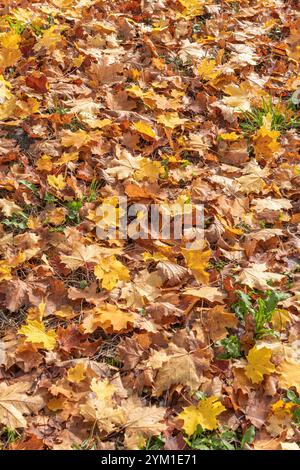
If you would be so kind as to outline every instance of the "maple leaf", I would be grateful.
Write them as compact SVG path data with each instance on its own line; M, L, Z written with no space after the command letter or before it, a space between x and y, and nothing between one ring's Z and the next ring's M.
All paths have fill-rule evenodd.
M170 348L169 355L162 354L161 361L157 362L158 358L156 356L156 361L158 372L155 381L155 395L159 396L173 384L180 384L184 386L189 386L192 390L196 390L199 386L201 382L200 374L196 366L198 362L198 356L188 353L185 349L172 345ZM152 361L152 367L155 365ZM199 360L199 361L201 365L201 360Z
M64 208L57 208L48 213L48 222L56 226L63 224L66 218L66 209Z
M81 129L80 129L75 132L67 131L66 130L62 138L62 145L65 147L70 147L74 146L78 149L86 145L91 141L91 137L90 136L87 132Z
M139 445L144 439L142 438L148 437L157 436L166 430L166 424L164 421L165 412L166 412L165 408L157 406L143 406L142 402L137 397L129 398L124 405L124 409L126 413L125 434L125 440L129 449L139 449Z
M150 125L142 121L138 121L138 122L133 123L132 128L141 134L145 136L149 137L152 139L157 139L158 137L156 133Z
M234 108L236 112L249 111L251 110L250 96L250 92L249 87L245 81L239 85L228 85L224 87L224 92L231 96L223 98L223 102L227 105Z
M45 171L49 172L52 171L53 167L53 164L51 160L50 156L46 155L42 155L36 162L36 166L39 171Z
M18 334L25 335L26 337L26 341L35 345L39 348L48 350L50 351L54 349L56 345L56 334L55 330L49 330L46 332L44 324L37 320L28 320L26 325L24 325L19 329Z
M140 168L141 157L131 155L127 150L124 149L118 153L118 160L114 160L111 162L115 165L111 168L109 168L105 171L110 175L117 177L118 180L122 180L132 176L134 172Z
M48 184L52 187L57 190L62 190L66 187L66 183L64 179L63 175L59 174L58 176L52 175L48 175L47 178Z
M270 360L272 356L272 350L264 347L258 349L255 345L249 352L247 356L248 363L245 368L245 374L252 382L256 384L262 382L264 375L268 375L273 373L276 369L274 364Z
M16 62L21 58L22 54L19 47L21 40L21 35L13 31L8 32L3 34L0 39L0 46L1 44L0 53L0 68L5 69L8 67L15 66Z
M105 258L101 259L98 264L94 268L94 274L98 280L102 281L102 286L104 289L111 290L116 286L119 281L127 281L130 279L130 275L129 271L121 262L117 260L115 256Z
M162 125L173 130L174 129L178 126L181 125L185 124L188 120L184 118L180 118L177 112L169 112L168 113L159 115L157 118L157 122Z
M1 210L5 216L10 217L14 214L18 214L22 213L22 208L19 206L13 201L3 198L1 199L0 200L0 208Z
M184 408L182 412L178 415L178 419L184 421L183 428L187 435L193 435L199 424L203 429L212 430L217 429L218 425L217 416L227 409L222 405L222 404L217 397L211 395L211 397L200 400L197 406L191 406Z
M98 400L102 400L106 402L111 402L113 396L117 389L113 384L109 383L109 382L107 378L101 381L96 379L97 378L93 378L91 382L91 389L95 394Z
M219 138L220 137L223 140L235 141L239 139L239 136L234 132L230 132L232 133L224 133L220 134Z
M216 68L216 61L213 59L209 60L209 59L204 58L198 67L198 72L200 77L205 80L211 80L217 77L220 73Z
M32 384L28 382L18 382L8 386L4 381L0 385L0 423L12 429L21 428L26 428L27 422L25 416L38 411L43 407L44 402L41 396L37 394L33 396L27 395L27 393L30 389Z
M81 244L78 244L71 255L60 255L61 260L66 266L72 270L75 270L89 263L97 263L99 259L101 252L101 248L97 245L94 244L86 246Z
M0 281L3 281L12 279L11 268L7 261L4 260L0 260Z
M148 302L153 302L160 294L159 288L162 284L162 280L158 273L156 272L149 273L147 270L143 270L135 277L133 282L126 284L122 289L121 298L126 300L128 307L134 306L136 308L141 308L145 306Z
M84 364L82 363L78 363L73 367L68 370L67 374L67 378L70 382L75 383L79 383L83 380L85 379L86 375L85 370L86 372L86 368Z
M255 199L253 200L253 204L255 204L255 209L257 212L261 212L265 210L275 211L288 210L292 208L291 202L287 199L281 198L277 199L269 197L267 197L263 199Z
M105 304L101 307L98 307L89 312L87 316L83 319L83 328L86 333L90 333L94 331L99 327L103 329L107 332L113 331L118 332L126 330L135 323L136 316L132 313L126 313L122 311L115 306L110 304Z
M216 306L208 311L206 316L207 320L207 324L209 332L210 337L212 340L214 342L224 338L227 336L227 329L234 328L237 326L238 322L236 317L233 313L226 312L222 306Z
M291 321L291 315L289 311L284 309L275 309L272 315L272 319L271 321L275 330L278 331L284 331L286 327Z
M34 50L38 52L39 51L43 48L50 49L55 48L58 42L61 41L61 35L59 29L63 29L61 28L60 28L56 25L49 27L46 31L44 31L42 36L34 46Z
M182 248L182 252L186 261L187 265L191 270L198 281L204 283L202 284L207 284L209 281L209 274L205 271L207 268L209 260L211 256L211 251L209 250L204 251L200 250L195 250Z
M182 295L189 296L196 298L208 300L210 302L214 302L223 303L225 296L221 291L220 289L215 287L206 286L196 289L191 288L185 289L182 293Z
M255 288L263 290L272 288L270 285L270 281L279 282L284 279L284 275L279 274L266 271L267 268L265 264L254 264L249 267L243 269L238 277L239 282L252 288Z
M30 308L28 311L28 317L26 317L30 320L38 320L40 323L44 317L46 306L45 302L42 301L37 307Z
M279 366L277 370L279 377L279 386L284 389L288 389L292 387L295 387L299 395L300 392L300 365L294 361L289 359L285 359Z
M183 17L188 19L192 18L196 16L201 16L203 13L203 8L205 4L205 0L179 0L180 4L184 7L182 14Z
M146 158L142 158L140 162L140 165L139 169L135 172L135 178L139 181L145 179L153 183L154 182L159 178L160 174L162 174L163 170L162 166L161 166L160 162L150 160Z

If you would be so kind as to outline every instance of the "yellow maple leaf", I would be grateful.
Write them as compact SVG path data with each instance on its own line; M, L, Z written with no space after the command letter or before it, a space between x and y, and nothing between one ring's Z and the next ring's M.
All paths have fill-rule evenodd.
M143 260L147 262L148 261L161 261L163 260L168 261L168 258L164 255L161 253L157 252L152 254L148 252L144 252L143 255Z
M157 117L157 122L168 128L173 129L180 125L185 124L188 120L184 118L180 118L177 112L169 112L168 113L162 114Z
M209 280L209 274L205 271L207 268L209 260L211 256L211 251L209 250L204 251L200 250L194 250L190 249L182 248L182 252L188 266L191 270L198 281L207 284Z
M140 167L135 173L135 178L139 181L145 179L146 179L151 182L156 182L163 170L163 168L160 162L150 160L150 159L146 158L142 158L141 162L140 163Z
M75 315L72 307L68 305L64 305L66 306L62 306L60 309L55 311L55 316L65 319L72 319Z
M94 268L94 274L98 280L102 281L102 287L110 291L115 287L120 280L127 281L131 278L128 270L121 262L117 260L115 256L111 256L102 259Z
M239 136L234 132L230 132L232 133L224 133L220 134L219 138L220 137L223 140L235 141L239 139Z
M283 331L286 327L287 323L291 323L291 315L289 311L284 309L276 309L273 314L272 317L272 323L275 330L279 331Z
M55 166L61 166L66 164L72 161L77 161L78 159L78 152L71 152L69 153L63 153L61 157L55 162Z
M222 404L217 397L211 395L211 397L200 400L197 406L190 406L185 408L178 416L178 418L184 421L183 428L187 435L193 435L199 424L203 429L212 430L217 429L218 425L217 416L221 413L227 409L222 405Z
M30 115L38 112L40 105L40 104L37 99L36 99L32 97L26 97L26 99L25 100L21 100L19 99L16 101L17 109L16 111L18 116L23 118L24 119Z
M17 33L12 30L6 33L0 37L0 45L6 49L18 49L19 45L21 41L21 37L20 34Z
M216 62L214 59L210 60L211 59L204 58L201 62L198 67L198 70L199 76L205 80L211 80L217 77L220 73L220 72L215 69L216 67Z
M133 325L135 320L135 315L132 313L128 313L124 312L119 309L114 305L108 304L104 304L103 306L97 307L90 311L83 321L83 328L85 333L91 333L99 327L103 329L107 332L119 332L128 328L128 325Z
M7 261L4 260L0 260L0 281L3 281L12 279L11 268Z
M66 147L70 147L74 146L78 149L88 144L91 140L91 138L87 132L81 129L77 130L79 131L73 132L69 131L65 131L61 141L63 146Z
M57 43L63 38L58 30L58 26L56 25L51 26L51 27L44 31L43 36L42 36L34 47L34 50L38 52L39 51L43 48L50 49L51 49L55 48Z
M276 152L280 149L280 145L277 140L280 135L280 131L272 130L268 129L264 124L256 133L254 137L255 142L254 147L255 156L258 160L264 158L272 158L275 152Z
M224 87L224 91L231 96L223 98L223 102L227 105L234 108L236 112L249 111L251 110L250 95L249 85L247 82L243 82L239 85L234 84L228 85Z
M269 375L275 371L275 366L270 360L272 356L272 350L265 347L259 349L255 345L249 352L247 357L248 363L245 368L245 373L248 378L255 384L262 382L264 375Z
M34 344L39 348L48 350L50 351L54 349L56 344L56 333L53 329L46 332L45 325L41 322L37 320L27 320L27 324L24 325L18 330L18 334L25 335L26 337L26 342Z
M284 360L280 365L277 371L279 375L280 373L279 380L279 386L284 389L288 389L291 387L295 387L299 395L300 393L300 364L297 363L291 360Z
M85 379L86 375L85 371L86 371L85 365L82 363L78 363L73 367L68 370L67 374L67 378L70 382L75 383L79 383Z
M91 390L95 393L98 400L107 401L105 402L110 402L114 393L115 393L117 389L114 385L109 383L108 379L106 378L103 380L98 380L94 377L91 382L91 387L90 385Z
M47 181L50 186L57 190L62 190L66 187L66 183L64 179L63 175L59 174L58 176L52 175L48 175L47 177Z
M19 59L20 59L22 55L19 46L21 39L21 35L13 31L10 31L1 36L0 41L1 46L0 57L0 69L4 69L8 67L14 66Z
M11 83L5 80L3 76L4 75L0 75L0 120L6 119L10 117L15 109L16 104L16 100L12 93L10 91L12 87Z
M288 403L281 399L280 399L272 405L272 412L277 416L283 419L286 414L290 414L295 406L295 404L291 402L288 402Z
M184 8L183 12L180 16L184 17L186 19L190 19L197 16L201 16L202 15L204 10L203 9L205 3L208 3L203 0L179 0L179 1Z
M42 155L36 162L36 166L39 171L45 171L49 172L52 170L53 166L50 156L46 155Z
M134 123L133 123L132 127L138 132L143 135L151 138L152 139L157 139L158 137L156 133L150 125L142 121L138 121Z

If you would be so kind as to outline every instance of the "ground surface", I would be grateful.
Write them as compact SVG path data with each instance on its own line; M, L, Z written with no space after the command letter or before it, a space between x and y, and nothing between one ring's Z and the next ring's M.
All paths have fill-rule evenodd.
M1 367L0 399L1 447L12 449L240 449L298 449L300 416L299 281L300 168L299 161L300 20L296 1L237 1L167 0L139 1L59 0L39 1L0 1L0 186L1 234L0 287ZM109 214L98 214L106 204L120 211L117 196L126 196L129 203L156 204L174 220L184 204L204 206L204 242L191 250L184 239L133 239L131 231L126 239L100 240L95 228L100 221L110 228L115 224Z

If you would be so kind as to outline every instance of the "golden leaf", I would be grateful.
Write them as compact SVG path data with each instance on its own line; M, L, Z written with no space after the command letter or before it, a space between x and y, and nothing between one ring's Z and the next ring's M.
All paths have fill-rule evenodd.
M62 145L65 147L70 147L74 146L78 149L88 144L91 140L91 138L87 132L81 129L80 129L75 132L67 131L66 130L62 138Z
M209 250L204 251L198 250L194 250L182 248L182 252L186 261L187 266L191 269L196 279L206 285L209 281L209 274L205 271L207 268L209 260L211 256L211 251Z
M290 360L284 360L280 365L277 371L279 375L279 386L284 389L288 389L291 387L295 387L298 393L300 394L300 365Z
M45 171L49 172L52 171L53 165L50 156L46 155L42 155L36 162L36 166L39 171Z
M11 267L8 263L8 262L4 260L0 260L0 281L3 281L12 279L11 271Z
M132 313L127 313L122 311L115 306L110 304L105 304L101 307L98 307L89 312L87 316L83 319L83 328L85 333L91 333L100 327L107 332L118 332L123 331L128 329L128 327L133 325L135 321L135 315Z
M102 288L109 290L112 290L117 284L120 280L127 281L131 278L128 270L121 262L117 260L115 256L111 256L101 259L100 261L94 268L94 274L98 280L102 281Z
M150 125L142 121L138 121L134 123L133 123L132 127L138 132L143 135L151 138L152 139L157 139L158 137L156 133Z
M10 217L14 214L18 214L22 213L22 208L19 206L13 201L3 198L1 199L0 200L0 208L3 213L6 217Z
M205 80L211 80L217 77L220 73L220 72L216 70L216 62L214 59L210 60L211 59L204 58L198 67L198 72L200 77Z
M224 133L220 134L219 138L220 137L223 140L235 141L239 139L239 136L234 132L230 132L232 133Z
M291 315L289 311L284 309L275 309L275 310L272 316L272 323L275 330L280 331L284 331L285 329L287 324L291 322Z
M160 175L163 171L163 168L160 163L161 162L153 161L147 158L143 158L140 163L140 167L135 173L135 178L139 181L145 179L153 183L156 182Z
M117 389L114 385L109 383L108 379L106 378L103 380L98 380L95 378L93 378L91 384L91 390L95 393L98 400L102 400L110 403L113 396Z
M50 351L54 349L56 345L56 332L53 330L48 330L46 333L45 326L42 322L36 320L27 320L27 324L22 326L18 331L18 334L25 335L26 337L26 341L35 345L39 348L48 350Z
M188 120L184 118L180 118L177 112L169 112L168 113L159 115L157 118L157 122L168 128L173 129L174 129L178 126L183 124L187 122Z
M272 350L265 347L258 349L255 345L249 352L247 357L248 363L245 368L245 374L252 382L256 384L262 382L264 375L268 375L273 373L276 369L274 364L270 360L272 356Z
M86 375L85 371L86 369L84 364L82 363L78 363L73 367L68 370L67 374L67 378L70 382L75 383L79 383L83 380L85 379Z
M34 47L34 50L38 52L39 51L43 48L50 49L56 48L56 44L62 39L60 32L57 32L58 27L59 26L55 25L49 28L43 32L43 36L40 38Z
M70 269L75 270L91 262L93 263L97 263L99 259L101 253L101 249L98 245L94 244L86 246L79 244L76 248L71 255L61 255L60 257L62 262Z
M47 180L49 185L55 189L58 190L62 190L66 187L66 183L64 179L63 175L59 174L58 176L52 175L48 175Z
M211 395L211 397L200 400L197 406L190 406L185 408L178 416L179 419L184 420L183 429L189 436L193 435L199 424L203 429L212 430L217 429L218 425L217 416L221 413L227 409L222 405L222 404L217 397Z
M28 310L28 319L31 320L37 320L40 322L41 322L45 313L45 309L46 305L43 301L36 307L33 307Z

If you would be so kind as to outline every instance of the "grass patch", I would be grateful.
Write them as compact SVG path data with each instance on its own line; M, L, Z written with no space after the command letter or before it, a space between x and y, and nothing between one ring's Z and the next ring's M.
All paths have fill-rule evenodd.
M271 125L271 129L281 132L281 133L293 128L298 129L300 128L300 117L293 108L292 103L281 103L277 105L273 104L272 100L267 101L263 98L261 107L250 110L252 111L244 112L239 123L241 130L247 135L251 135L257 131L263 125L265 117L270 114L272 118Z

